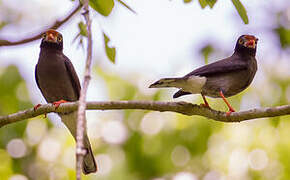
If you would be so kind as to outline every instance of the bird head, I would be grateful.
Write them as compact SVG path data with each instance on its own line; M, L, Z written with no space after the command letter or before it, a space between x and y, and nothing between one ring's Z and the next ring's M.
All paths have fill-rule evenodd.
M42 36L41 48L46 48L62 50L63 48L63 39L62 34L52 29L50 29L46 31Z
M241 35L238 39L236 44L235 51L236 52L240 52L245 54L246 53L254 55L256 54L256 49L258 40L259 39L252 35Z

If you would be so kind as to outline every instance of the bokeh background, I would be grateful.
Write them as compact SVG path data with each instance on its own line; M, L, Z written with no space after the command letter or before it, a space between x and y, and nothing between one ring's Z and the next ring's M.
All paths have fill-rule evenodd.
M173 100L172 95L175 89L148 89L149 84L160 78L183 75L200 66L231 55L237 38L242 34L253 34L259 38L257 53L258 72L251 86L240 94L228 99L235 109L240 110L289 104L290 96L290 0L242 0L249 18L249 25L244 23L231 1L175 0L129 0L123 1L134 10L135 14L117 1L97 1L115 5L107 17L92 9L91 14L93 25L93 43L94 49L92 79L89 89L87 100L135 100L186 101L194 103L202 103L201 97L197 95L187 96ZM95 157L99 165L99 173L83 177L84 179L115 180L233 180L246 180L255 179L259 180L290 179L290 116L253 120L240 123L222 123L198 116L190 117L174 113L131 110L117 111L87 111L88 131ZM0 129L0 179L19 180L35 179L40 180L75 179L75 142L56 114L49 114L47 118L41 116L5 126ZM34 68L38 58L40 40L23 45L7 47L0 47L0 115L5 115L32 107L36 104L45 102L34 80ZM28 37L50 26L57 19L64 17L77 3L76 1L40 0L0 0L0 39L16 40ZM79 24L84 18L79 14L58 29L64 35L64 53L71 59L81 80L83 75L86 56L86 39L79 35ZM108 46L116 49L115 63L111 62L106 54L103 32L109 37ZM209 98L209 102L214 109L228 110L222 100ZM214 6L201 7L201 2L212 2Z

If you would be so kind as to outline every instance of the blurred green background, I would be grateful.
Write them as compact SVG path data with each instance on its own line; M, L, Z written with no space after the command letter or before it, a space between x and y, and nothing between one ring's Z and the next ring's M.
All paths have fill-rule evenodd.
M241 14L241 19L232 2L201 1L140 1L123 1L138 13L135 14L118 1L105 1L91 0L95 49L94 54L93 77L87 100L149 100L172 101L173 89L152 90L147 88L149 84L161 77L174 76L184 74L198 66L230 55L239 33L251 33L259 36L258 55L259 70L252 85L245 92L228 99L236 110L243 110L258 107L266 107L290 104L290 5L288 0L268 1L266 6L262 0L251 4L253 1L242 1L247 11L249 24L245 25L245 14ZM189 117L174 113L131 110L122 110L118 111L87 111L88 131L95 157L99 166L99 172L92 175L84 176L83 179L116 180L199 180L245 180L252 179L259 180L290 179L290 141L289 137L290 127L289 116L253 120L240 123L222 123L198 116ZM19 180L35 179L40 180L75 179L75 143L72 137L56 115L49 115L47 119L41 116L5 126L0 129L0 179ZM0 47L0 115L5 115L29 108L36 104L44 101L34 81L34 67L37 61L40 41L13 47ZM60 8L66 8L66 12L73 7L76 2L43 1L39 0L30 1L16 1L0 0L0 39L22 39L22 33L28 36L51 23L63 13ZM65 41L65 52L72 60L81 80L85 56L85 41L81 15L77 15L73 20L61 28ZM167 25L179 21L169 18L182 16L186 20L187 12L190 17L191 8L197 9L193 21L171 26L177 31L161 31L164 22ZM212 108L226 111L227 109L222 100L208 98ZM214 29L212 35L201 31L201 23L214 24L221 30ZM177 99L200 104L202 100L198 94ZM121 29L133 22L143 30L141 34L136 34L135 29ZM188 26L196 38L182 36L181 29ZM161 15L163 20L156 24L149 24L160 17ZM215 17L216 19L200 19L208 16ZM218 21L230 25L221 27ZM225 21L217 18L231 16ZM35 18L35 12L44 12ZM133 17L140 18L133 20L125 20ZM143 42L137 39L144 35ZM129 51L121 47L129 46ZM151 40L144 43L146 37ZM169 48L165 45L173 43ZM148 23L142 25L142 20ZM168 32L168 37L162 34ZM37 9L31 10L36 5ZM181 50L186 47L186 52ZM19 2L23 5L19 8ZM102 32L106 32L106 38ZM186 46L180 43L185 42Z

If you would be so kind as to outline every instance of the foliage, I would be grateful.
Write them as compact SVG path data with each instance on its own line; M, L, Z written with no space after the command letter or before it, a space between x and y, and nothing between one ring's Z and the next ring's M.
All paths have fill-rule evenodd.
M232 0L232 2L236 9L238 13L242 19L245 24L248 24L248 18L246 10L242 3L241 4L240 0ZM199 0L199 3L202 9L206 8L208 6L211 8L213 8L217 1L218 0ZM193 0L184 0L184 3L189 3Z
M239 0L232 0L232 2L239 14L245 24L248 24L249 20L248 19L247 13L245 8Z
M201 47L200 53L204 56L205 62L205 64L208 64L208 60L209 56L214 50L214 47L213 49L212 45L209 44L207 45L202 48Z
M279 27L275 28L275 31L279 36L280 43L282 48L286 48L290 46L290 29L285 28L284 26L280 25Z
M90 0L90 6L95 10L104 16L108 16L111 12L114 6L114 0L108 0L104 1L100 0Z
M110 40L108 36L103 32L103 35L105 43L105 49L107 56L112 63L116 63L115 62L116 48L113 47L109 47L109 44Z

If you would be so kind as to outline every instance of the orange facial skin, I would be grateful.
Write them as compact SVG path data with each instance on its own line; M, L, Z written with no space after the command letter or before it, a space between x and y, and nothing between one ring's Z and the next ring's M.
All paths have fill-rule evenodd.
M256 43L258 40L259 39L254 36L249 35L245 35L244 37L245 41L246 39L245 46L251 48L255 48L256 44Z
M59 35L60 34L56 31L52 29L51 29L47 31L46 30L45 37L46 41L53 42L57 42L57 38Z

